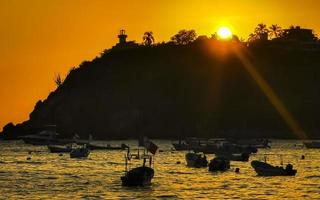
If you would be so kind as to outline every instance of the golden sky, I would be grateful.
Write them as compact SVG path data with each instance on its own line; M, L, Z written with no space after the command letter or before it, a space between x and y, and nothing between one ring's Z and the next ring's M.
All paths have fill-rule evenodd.
M315 29L316 33L320 33L320 1L316 0L193 0L77 0L0 0L0 121L0 132L2 126L10 121L17 123L28 119L29 114L38 100L46 98L50 91L56 89L53 81L55 73L60 73L64 76L71 67L79 65L83 60L91 60L102 51L116 43L118 31L123 28L127 30L129 40L141 41L142 36L145 31L153 31L157 42L166 41L180 29L195 29L199 35L205 34L209 35L215 32L219 26L225 25L230 27L235 34L245 39L258 23L263 22L269 25L276 23L283 27L294 25Z

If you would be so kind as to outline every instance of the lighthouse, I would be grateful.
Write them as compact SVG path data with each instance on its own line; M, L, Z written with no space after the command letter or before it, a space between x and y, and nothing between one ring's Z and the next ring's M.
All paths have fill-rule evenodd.
M119 40L119 44L125 44L126 42L127 34L126 36L125 30L120 30L120 34L118 36Z

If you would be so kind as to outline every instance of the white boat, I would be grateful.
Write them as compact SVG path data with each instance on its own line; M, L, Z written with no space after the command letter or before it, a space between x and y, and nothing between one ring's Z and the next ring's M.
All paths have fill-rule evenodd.
M314 148L315 149L320 148L320 141L312 141L308 142L303 142L304 146L307 148Z
M70 153L70 158L84 158L88 157L89 153L90 155L90 151L86 146L85 144L84 146L73 149L72 150Z
M53 153L67 153L72 151L72 145L65 145L67 146L61 145L49 145L47 146L50 152Z
M203 157L201 154L189 152L189 153L186 154L185 157L187 164L187 166L200 168L201 167L207 167L208 162L206 156L204 155Z
M251 162L251 165L255 170L258 176L293 176L296 174L297 170L293 169L293 167L291 164L287 164L286 168L284 168L280 166L273 166L265 162L255 160Z
M216 154L215 153L216 157L224 158L231 161L241 161L245 162L249 161L250 153L244 152L242 153L234 154L226 153L222 153Z
M48 125L44 127L42 131L41 131L37 134L28 135L19 137L21 139L27 144L38 145L57 145L66 144L72 142L72 140L63 139L59 139L58 137L59 135L56 131L56 126L54 125Z

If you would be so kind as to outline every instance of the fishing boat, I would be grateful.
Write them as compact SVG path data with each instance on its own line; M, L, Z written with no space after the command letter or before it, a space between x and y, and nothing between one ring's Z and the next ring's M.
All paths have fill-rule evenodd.
M143 165L139 167L128 170L127 167L127 163L128 159L126 159L126 170L125 175L121 177L122 185L125 186L146 186L151 184L151 181L154 176L154 170L152 167L152 157L151 155L149 156L145 156L143 159ZM146 165L147 158L149 161L149 167L147 166Z
M72 144L70 145L65 145L67 146L61 145L49 145L47 146L50 152L53 153L68 153L72 151Z
M146 154L145 153L142 157L143 161L143 165L132 169L128 169L130 168L130 163L131 157L130 150L129 147L126 155L125 158L125 172L124 176L121 177L122 185L125 186L145 186L150 185L152 180L154 176L153 162L152 155ZM154 155L157 151L158 147L152 142L146 138L145 137L141 143L139 140L139 146L142 146ZM149 166L145 166L147 161L149 161Z
M200 168L201 167L207 167L208 163L207 159L205 155L201 156L203 155L196 153L190 152L186 154L185 157L187 164L187 166L192 167Z
M269 144L271 143L271 141L267 139L263 138L259 138L255 139L251 139L243 140L245 139L239 140L229 140L231 141L235 144L246 147L261 148L271 148Z
M222 138L209 139L193 138L187 138L183 141L179 140L179 143L172 143L176 151L177 150L192 150L195 152L202 152L206 154L210 154L223 153L227 152L230 154L237 154L245 152L250 153L255 153L257 152L257 148L251 146L243 145L239 145L232 142L226 139Z
M71 143L74 141L72 140L59 138L59 135L56 130L56 125L47 125L43 127L43 128L39 133L35 134L28 135L19 137L19 139L22 139L26 144L39 145L61 145Z
M244 153L233 154L227 153L223 153L215 154L217 157L224 158L231 161L237 161L248 162L249 160L249 158L251 154L246 152L242 152Z
M304 146L307 148L313 149L317 149L320 148L320 141L312 141L308 142L303 142Z
M88 157L89 153L90 155L90 151L86 146L85 144L84 146L83 146L76 148L72 149L72 151L70 153L70 158L84 158Z
M229 169L230 169L230 160L225 159L225 158L220 157L216 157L210 161L209 166L209 171L213 172L218 171L225 171Z
M281 166L272 166L272 165L265 162L255 160L251 162L251 166L253 167L256 172L258 176L295 176L297 170L293 169L293 167L291 164L287 164L285 168Z
M129 147L125 144L121 144L120 146L112 146L108 144L109 145L103 145L91 143L89 143L87 144L87 148L89 148L91 150L125 150Z

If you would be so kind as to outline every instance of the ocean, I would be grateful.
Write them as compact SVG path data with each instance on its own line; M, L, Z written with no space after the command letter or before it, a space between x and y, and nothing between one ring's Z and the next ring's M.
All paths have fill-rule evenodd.
M150 186L129 188L122 186L120 178L124 173L125 168L124 161L125 151L112 151L100 150L92 151L87 159L71 159L68 154L54 154L49 152L46 146L34 146L25 144L21 141L0 141L0 199L125 199L320 199L320 149L305 149L300 141L288 140L273 140L270 149L259 149L258 153L251 156L249 162L241 162L231 161L231 169L226 172L212 173L206 168L191 168L186 166L185 155L187 151L173 151L171 141L165 140L154 140L161 150L154 158L155 175ZM266 154L268 163L276 165L291 163L298 172L294 177L258 177L250 164L250 160L264 160ZM126 143L133 149L137 147L137 141L129 140L125 141L118 141L98 142L113 145ZM141 160L132 160L131 168L141 165ZM240 168L240 173L235 173L234 168ZM212 159L214 155L207 155L208 159ZM300 159L303 154L306 159ZM28 156L32 159L27 160Z

